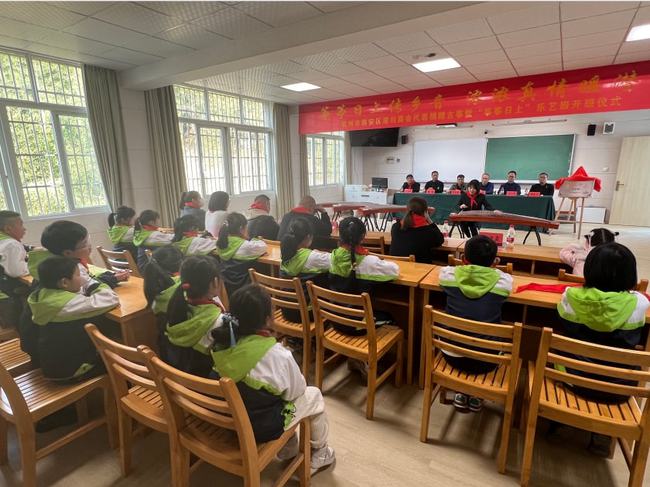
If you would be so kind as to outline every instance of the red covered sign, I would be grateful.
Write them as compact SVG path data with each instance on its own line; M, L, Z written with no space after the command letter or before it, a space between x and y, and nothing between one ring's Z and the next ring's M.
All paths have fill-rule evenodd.
M650 108L650 61L615 65L476 83L340 100L300 106L300 134L420 125L500 119L549 116L584 113L645 109Z

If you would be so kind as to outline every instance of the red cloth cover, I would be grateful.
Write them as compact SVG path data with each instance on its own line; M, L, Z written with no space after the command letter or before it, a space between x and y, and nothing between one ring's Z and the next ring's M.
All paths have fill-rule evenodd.
M565 181L594 181L594 190L600 193L601 189L601 180L598 178L589 176L584 168L581 165L571 176L564 178L557 179L555 183L555 188L559 189Z

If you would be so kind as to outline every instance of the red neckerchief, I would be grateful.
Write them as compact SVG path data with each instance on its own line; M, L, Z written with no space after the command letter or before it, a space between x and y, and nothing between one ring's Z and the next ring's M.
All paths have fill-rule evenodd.
M466 193L470 200L470 208L472 208L475 206L477 206L476 200L476 196L472 196L468 190Z
M154 225L141 225L141 228L147 231L158 231L159 227Z
M187 300L188 304L195 306L202 305L207 305L211 304L217 306L219 305L212 299L204 298L188 298Z
M263 211L267 213L268 213L268 211L265 205L261 203L257 203L255 202L248 208L251 209L255 209Z
M302 206L297 206L291 210L291 212L296 213L304 214L313 215L313 212L306 208Z
M177 272L169 274L173 277L178 277L180 274L180 272Z
M187 207L198 209L202 208L197 204L197 203L193 201L188 201L190 202L185 202L184 206Z
M257 335L265 337L269 337L273 336L270 330L266 329L261 329L256 332L256 336Z
M79 263L83 266L88 270L89 268L89 261L86 259L79 259Z
M528 284L522 285L516 288L515 294L525 291L537 291L553 293L562 294L567 288L572 287L580 287L583 285L578 283L558 284L542 284L533 282Z
M430 225L430 223L425 216L412 213L412 215L411 213L412 228L418 228Z
M360 255L368 255L369 251L364 247L360 245L357 245L354 250L355 254ZM340 247L345 249L349 251L351 251L351 246L346 244L340 244Z
M183 236L186 237L198 237L199 232L197 231L192 231L190 232L183 232Z

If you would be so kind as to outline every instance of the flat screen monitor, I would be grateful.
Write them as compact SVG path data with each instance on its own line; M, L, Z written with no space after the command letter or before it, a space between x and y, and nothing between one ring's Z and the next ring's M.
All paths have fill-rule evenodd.
M388 187L388 178L374 177L372 179L372 187L376 189L387 189Z
M396 147L398 143L399 128L389 128L385 129L355 131L350 131L350 140L351 146L358 147Z

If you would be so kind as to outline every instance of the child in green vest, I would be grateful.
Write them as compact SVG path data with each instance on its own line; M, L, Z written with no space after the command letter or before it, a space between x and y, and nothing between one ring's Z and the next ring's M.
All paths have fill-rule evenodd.
M119 251L128 250L135 259L137 256L136 248L133 241L134 237L134 231L135 209L124 206L120 206L115 212L110 214L108 218L109 228L107 232L110 239L114 246L114 251Z
M201 236L198 221L194 215L186 215L177 219L174 224L174 236L172 240L174 246L181 250L184 255L207 255L215 252L217 243L214 239Z
M160 217L159 213L153 210L143 210L135 222L133 242L137 249L137 263L140 270L143 271L145 266L148 261L146 250L152 250L164 246L168 246L172 244L173 234L160 232Z
M334 450L327 445L329 428L321 392L317 387L308 386L291 352L278 343L268 330L272 321L272 306L270 297L259 285L248 285L234 292L230 299L231 314L224 317L220 326L211 331L214 342L212 355L216 377L228 377L236 382L249 416L257 443L275 440L287 429L309 416L311 424L311 464L312 474L332 464L335 459ZM278 454L280 461L295 457L298 452L298 441L295 435Z

